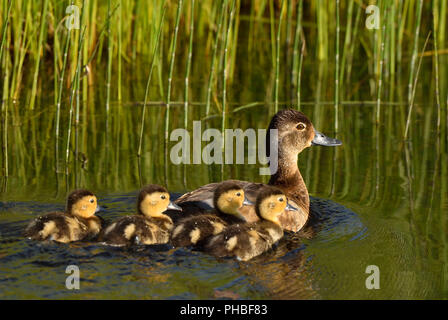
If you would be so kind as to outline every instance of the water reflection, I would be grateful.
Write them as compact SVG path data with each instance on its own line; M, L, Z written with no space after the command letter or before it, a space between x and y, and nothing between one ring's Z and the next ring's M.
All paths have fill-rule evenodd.
M56 175L53 151L49 140L48 117L52 116L51 111L32 116L26 112L11 113L7 136L16 138L9 146L9 177L3 180L4 190L1 195L0 228L2 247L0 251L1 279L5 286L4 297L42 297L65 298L74 296L68 292L55 292L64 282L64 268L68 262L80 264L86 275L85 289L75 297L134 298L308 298L441 298L447 296L448 259L446 214L448 206L446 137L434 126L436 113L417 106L416 126L411 127L411 141L401 141L403 125L395 121L403 106L388 106L396 112L383 107L382 123L376 125L372 118L374 107L340 106L340 113L346 121L340 121L338 138L345 142L339 149L311 148L300 155L299 166L312 196L311 209L319 223L294 235L289 234L271 252L248 263L217 259L186 249L142 248L132 251L89 244L72 244L68 246L35 243L21 238L20 233L28 220L42 213L63 208L65 190L85 185L97 192L105 209L103 217L109 220L135 211L135 194L141 183L166 183L171 191L181 193L221 178L221 166L191 165L177 166L164 162L163 140L160 121L154 120L161 111L160 107L149 108L142 157L136 157L138 141L134 127L140 113L140 107L112 107L108 120L95 112L81 120L78 132L79 157L72 157L67 176L64 169ZM230 115L230 123L243 129L266 127L271 115L258 105L256 111L249 109ZM304 111L323 132L332 133L333 107L324 105L304 106ZM224 165L224 177L265 182L266 177L258 176L258 165ZM379 266L382 275L381 290L374 292L365 288L365 267L373 264ZM173 108L173 128L180 127L181 109ZM219 127L220 119L208 119L208 127ZM112 121L120 130L106 130L106 121Z

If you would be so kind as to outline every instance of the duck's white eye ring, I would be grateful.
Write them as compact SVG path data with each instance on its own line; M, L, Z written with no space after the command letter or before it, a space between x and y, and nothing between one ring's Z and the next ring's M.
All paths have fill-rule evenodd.
M89 201L91 201L89 202L93 204L94 203L94 199L92 197Z
M301 131L302 131L306 129L306 125L304 123L300 122L299 122L296 127L296 129L300 130Z
M164 195L162 195L160 196L162 200L165 200L166 198L166 196Z

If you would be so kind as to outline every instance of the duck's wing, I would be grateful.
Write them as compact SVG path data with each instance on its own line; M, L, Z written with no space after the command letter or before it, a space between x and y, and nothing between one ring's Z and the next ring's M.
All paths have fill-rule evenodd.
M207 204L210 208L214 208L213 201L214 192L220 183L211 183L200 187L192 191L186 193L174 201L176 204L180 204L188 202L200 202L203 204ZM239 185L245 192L246 197L251 201L254 202L258 193L260 192L262 188L266 187L266 185L261 183L255 183L246 181L236 180L226 180Z
M214 209L213 199L215 190L220 183L210 183L192 191L186 193L177 199L175 203L181 206L184 211L184 216L189 215L193 212L191 211L203 212L206 210ZM256 183L238 180L227 180L230 182L237 184L245 191L245 195L251 202L255 203L257 195L267 185L260 183ZM259 219L255 212L254 206L245 206L239 210L245 218L247 222L257 222ZM178 213L178 215L182 215L182 213Z

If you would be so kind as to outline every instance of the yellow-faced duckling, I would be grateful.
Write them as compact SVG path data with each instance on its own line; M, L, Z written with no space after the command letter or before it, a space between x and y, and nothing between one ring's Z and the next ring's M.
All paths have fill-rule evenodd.
M228 181L224 181L219 184L214 193L213 202L215 211L205 214L190 216L180 220L174 227L171 237L171 244L176 247L200 245L204 240L213 235L219 234L229 225L236 223L241 223L246 221L239 211L244 205L253 205L245 197L243 189L237 184Z
M256 212L260 219L257 223L235 224L228 227L221 233L210 238L204 246L204 251L218 257L229 257L233 256L242 261L247 261L269 250L277 241L283 237L283 229L281 226L280 218L284 211L296 211L297 209L289 205L286 195L279 189L272 187L263 189L257 197L255 205Z
M173 224L171 218L163 213L168 209L179 210L182 209L170 201L170 195L164 187L157 185L151 184L142 188L138 196L137 203L138 215L125 216L120 218L105 228L100 236L100 240L108 244L120 246L136 244L146 244L144 245L168 243Z
M304 181L299 170L297 163L299 154L305 149L313 145L330 146L337 146L343 144L339 140L327 137L315 129L309 119L302 113L296 110L288 109L277 112L273 117L268 128L267 134L266 145L267 155L270 156L270 129L277 129L278 145L277 153L278 157L277 166L271 166L271 177L269 181L269 185L277 187L283 191L288 198L291 205L298 209L297 211L286 211L280 216L279 220L283 229L297 232L304 226L308 219L309 215L309 195ZM218 183L211 183L185 194L176 200L176 204L183 206L184 203L207 202L213 197L214 190L218 187ZM257 195L265 188L264 184L245 181L234 180L240 187L244 189L246 196L250 201L255 201ZM246 206L242 209L242 213L248 222L258 221L254 206Z
M100 218L94 214L99 211L96 197L91 191L80 189L71 192L67 198L66 212L53 212L39 217L32 221L27 227L24 234L27 237L34 240L52 240L63 243L81 240L91 239L97 236L101 230L102 222Z

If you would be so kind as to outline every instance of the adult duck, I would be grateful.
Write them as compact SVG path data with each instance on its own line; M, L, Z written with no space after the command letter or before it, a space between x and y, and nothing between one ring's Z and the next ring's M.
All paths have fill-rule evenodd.
M340 140L328 137L315 129L311 121L301 112L291 109L286 109L278 112L272 118L268 128L266 143L267 156L270 155L271 140L276 138L270 134L272 129L276 129L277 143L277 153L278 157L277 168L271 166L271 177L268 184L277 187L285 193L291 206L295 207L298 211L286 211L278 218L283 229L295 232L299 231L305 224L309 217L309 208L310 204L308 191L297 164L299 154L305 149L313 145L330 146L338 146L342 144ZM186 212L191 211L191 203L205 203L213 207L213 194L220 183L211 183L185 194L176 200L176 204L184 208L190 208ZM236 180L229 180L243 188L246 196L251 202L255 202L257 196L266 186L265 184ZM247 222L254 222L259 220L255 210L254 206L244 206L241 211Z

